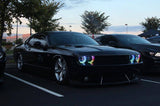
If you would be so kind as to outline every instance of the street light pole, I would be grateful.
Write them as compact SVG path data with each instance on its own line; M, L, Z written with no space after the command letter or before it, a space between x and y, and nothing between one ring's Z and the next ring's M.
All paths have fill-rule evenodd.
M32 34L32 27L31 29L32 25L32 18L30 16L30 37Z
M70 24L69 28L70 26L70 31L71 33L71 28L72 26Z
M128 24L125 24L126 28L126 32L128 35Z
M16 33L16 42L14 43L17 43L18 37L18 19L15 21L17 22Z

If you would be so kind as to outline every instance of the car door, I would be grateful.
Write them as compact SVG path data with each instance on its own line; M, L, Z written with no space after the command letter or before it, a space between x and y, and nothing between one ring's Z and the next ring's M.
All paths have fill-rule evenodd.
M23 57L23 59L24 63L29 65L32 64L33 64L33 59L34 57L32 52L33 44L34 34L33 36L26 40L24 44L24 48L25 50L24 51L26 52L22 53Z
M46 60L48 59L46 59L48 55L47 56L48 52L47 46L48 46L46 39L46 36L43 34L37 34L34 38L33 46L31 50L33 55L33 60L32 61L33 65L40 67L47 67L46 63L47 64Z

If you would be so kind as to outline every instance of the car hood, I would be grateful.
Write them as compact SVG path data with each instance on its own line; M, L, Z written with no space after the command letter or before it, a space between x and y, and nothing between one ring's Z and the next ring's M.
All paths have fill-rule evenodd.
M136 50L140 52L160 52L160 44L155 44L149 43L151 44L130 44L130 48L134 50Z
M132 50L126 49L122 49L106 46L102 46L96 45L98 46L92 45L86 45L88 46L84 45L86 46L59 46L59 48L71 51L77 54L82 55L125 55L140 54L137 52Z

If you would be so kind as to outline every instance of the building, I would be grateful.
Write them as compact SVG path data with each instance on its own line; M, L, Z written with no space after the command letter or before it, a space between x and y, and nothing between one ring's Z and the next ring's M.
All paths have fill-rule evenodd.
M16 39L16 35L12 36L8 36L3 38L6 39L6 42L14 42ZM30 34L25 34L21 35L18 35L18 40L19 38L23 39L23 42L30 37Z

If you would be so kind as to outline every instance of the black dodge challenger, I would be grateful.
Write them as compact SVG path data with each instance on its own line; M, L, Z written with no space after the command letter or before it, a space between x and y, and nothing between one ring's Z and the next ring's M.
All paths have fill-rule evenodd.
M137 76L140 67L142 62L140 53L132 50L124 49L119 49L111 47L105 46L101 46L94 40L88 36L84 34L75 32L55 32L49 31L47 32L33 35L27 40L26 40L24 44L17 46L14 50L14 56L17 63L17 67L19 71L25 70L26 66L31 66L43 69L44 70L50 70L53 72L53 76L59 84L63 84L69 82L69 81L82 83L87 84L99 84L122 83L135 82L139 80Z
M3 77L6 63L6 55L1 46L0 47L0 83L4 82L3 81Z
M125 48L135 50L141 53L144 65L144 70L143 70L144 72L149 71L153 72L154 70L154 72L159 71L160 65L160 44L155 44L151 43L145 39L135 35L125 34L107 34L109 35L104 35L100 37L96 37L98 38L94 39L102 45L104 45L120 48Z

